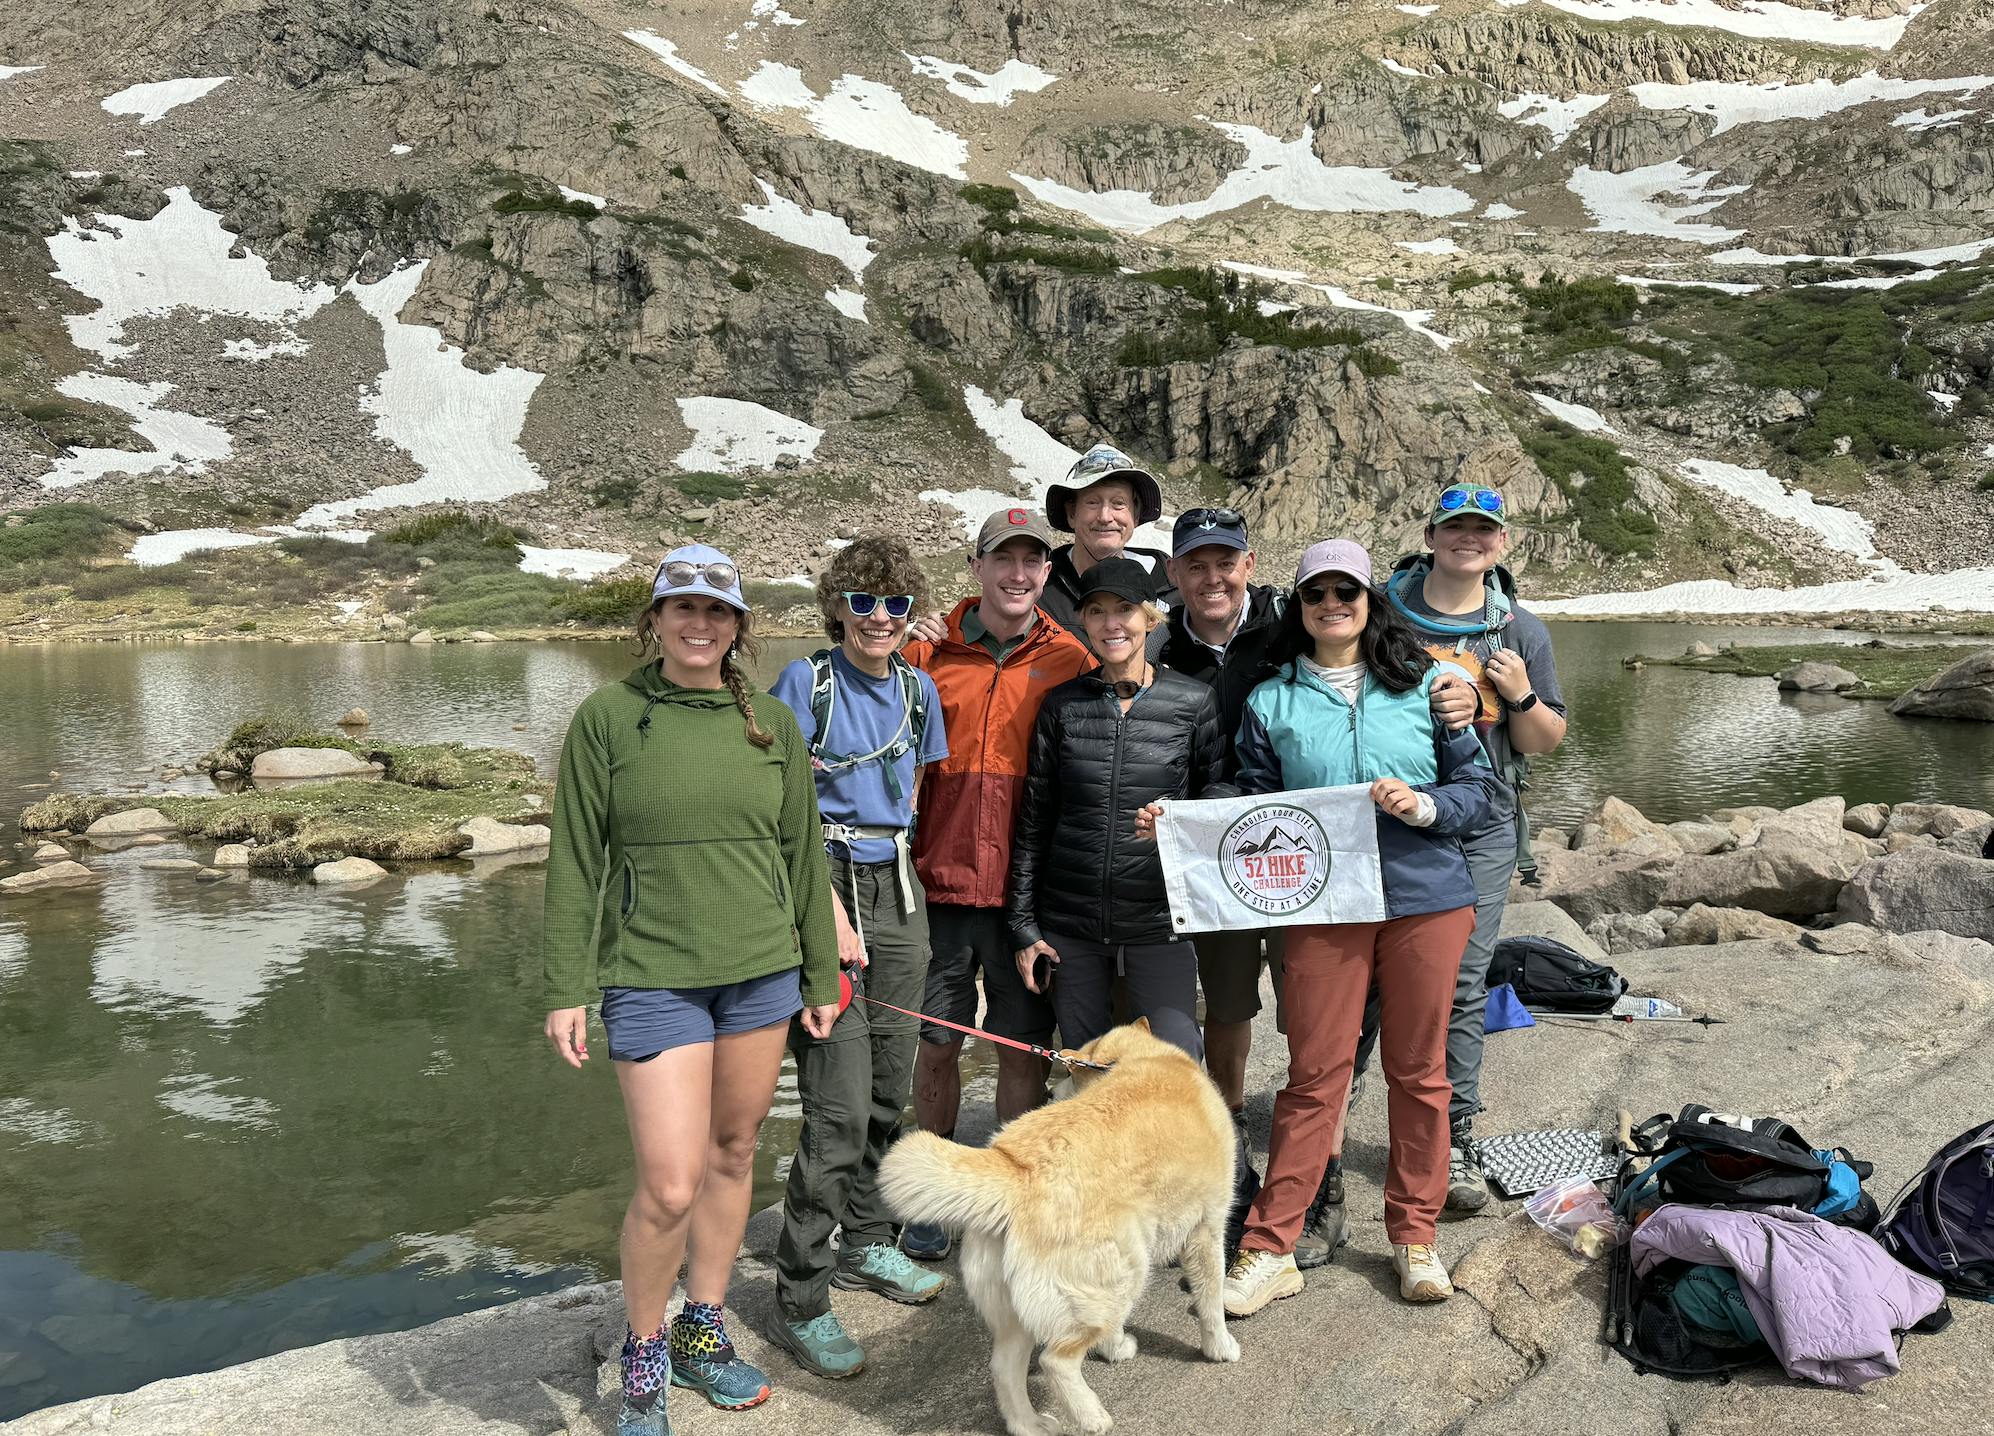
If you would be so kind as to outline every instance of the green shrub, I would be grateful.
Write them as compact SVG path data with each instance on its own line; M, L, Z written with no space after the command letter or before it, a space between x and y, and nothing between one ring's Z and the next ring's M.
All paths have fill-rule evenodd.
M925 410L940 413L952 411L955 403L954 392L945 379L933 369L917 360L909 360L907 365L910 377L910 389Z
M111 515L93 506L79 503L60 503L6 515L6 520L21 519L14 527L0 526L0 591L14 591L54 583L65 583L82 572L83 561L111 554L117 550L119 530Z
M359 755L363 750L351 741L324 731L310 719L298 712L281 712L253 717L237 725L224 740L200 760L200 766L209 769L226 769L247 774L257 756L265 752L284 747L337 748Z
M647 605L651 590L651 580L642 578L620 578L576 586L558 599L556 607L561 616L593 626L620 628L633 625L636 617Z
M1976 489L1982 492L1994 492L1994 471L1990 471L1982 475L1976 482Z
M516 190L505 193L492 203L492 210L498 214L545 213L562 214L583 221L594 219L602 213L601 209L591 201L567 199L556 192L524 192Z
M1118 348L1117 363L1125 367L1156 367L1176 362L1204 362L1216 357L1234 337L1294 349L1330 347L1362 348L1366 340L1362 331L1350 325L1325 326L1296 321L1292 313L1263 314L1259 306L1267 291L1260 284L1231 272L1208 268L1166 268L1135 274L1137 280L1180 292L1195 303L1196 311L1179 319L1172 329L1129 334ZM1397 365L1386 356L1375 353L1358 365L1377 364L1365 372L1396 373Z
M959 194L962 199L985 210L986 214L993 217L1016 212L1019 207L1019 199L1016 192L1006 187L977 183L969 183L960 187Z
M1638 289L1609 278L1589 275L1569 282L1546 274L1535 288L1522 288L1520 296L1533 317L1531 329L1554 334L1623 324L1637 312L1640 302Z
M1570 498L1578 515L1579 535L1611 555L1646 555L1652 553L1658 527L1652 515L1637 506L1631 472L1622 453L1610 442L1582 433L1562 423L1548 422L1521 436L1525 448L1540 469Z
M737 268L728 276L728 282L737 290L743 292L752 292L756 286L756 282L752 274L744 268Z
M1040 245L997 243L985 235L960 245L959 253L983 273L994 263L1032 263L1074 272L1104 274L1113 273L1119 266L1112 252L1096 248L1063 249Z
M462 573L441 567L426 574L417 589L436 598L418 612L417 619L424 627L442 630L510 629L545 627L556 621L556 605L567 590L562 581L516 570Z
M748 482L736 474L713 472L693 472L675 475L671 481L685 497L705 502L739 498L748 492Z

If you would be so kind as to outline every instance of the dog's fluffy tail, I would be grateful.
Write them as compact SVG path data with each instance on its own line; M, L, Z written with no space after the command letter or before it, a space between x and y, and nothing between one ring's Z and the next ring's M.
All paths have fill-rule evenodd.
M955 1231L972 1230L995 1234L1007 1226L1020 1170L1009 1157L987 1148L965 1146L927 1132L912 1132L899 1139L883 1158L878 1173L878 1188L887 1203L902 1220L933 1222Z

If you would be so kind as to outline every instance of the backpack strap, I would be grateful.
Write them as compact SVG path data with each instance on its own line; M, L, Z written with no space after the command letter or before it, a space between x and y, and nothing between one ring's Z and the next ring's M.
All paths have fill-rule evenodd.
M837 686L829 649L811 655L812 683L810 706L815 731L808 745L813 768L820 772L837 772L856 768L872 762L883 762L886 790L897 803L904 797L895 765L904 754L918 751L927 720L928 704L917 671L897 653L890 659L890 669L898 674L902 701L901 721L893 737L886 744L866 754L845 754L828 749L828 735L835 708Z

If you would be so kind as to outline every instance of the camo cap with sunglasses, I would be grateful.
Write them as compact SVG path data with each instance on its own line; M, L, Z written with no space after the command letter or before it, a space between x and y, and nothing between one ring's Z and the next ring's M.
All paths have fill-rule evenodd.
M703 595L721 600L744 614L751 611L742 593L738 568L726 554L708 545L696 544L681 547L668 553L661 562L653 581L651 601L654 605L662 599L683 595Z
M1507 526L1504 500L1499 491L1487 487L1468 485L1454 485L1445 489L1438 497L1428 522L1430 526L1438 526L1452 519L1463 517L1484 517L1503 527Z
M1178 558L1195 549L1208 546L1219 546L1247 552L1250 548L1244 517L1236 510L1220 507L1202 507L1188 510L1177 518L1172 529L1172 558Z

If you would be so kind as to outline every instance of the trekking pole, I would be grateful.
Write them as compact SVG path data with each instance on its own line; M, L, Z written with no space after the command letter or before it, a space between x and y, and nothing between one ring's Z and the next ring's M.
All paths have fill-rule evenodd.
M1666 1022L1687 1023L1706 1026L1725 1025L1726 1020L1707 1015L1670 1015L1638 1016L1631 1014L1602 1013L1590 1014L1563 1012L1532 1008L1525 1008L1533 1017L1564 1021L1633 1023Z

